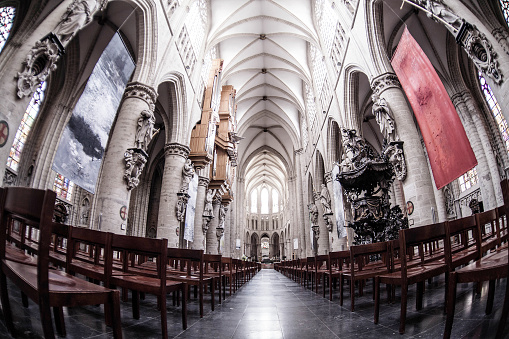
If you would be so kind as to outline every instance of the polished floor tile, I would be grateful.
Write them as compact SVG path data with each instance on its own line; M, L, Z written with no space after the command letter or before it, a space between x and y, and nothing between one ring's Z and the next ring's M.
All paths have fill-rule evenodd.
M197 299L192 298L188 305L188 330L182 331L180 309L168 301L168 330L170 338L222 338L264 338L349 338L353 339L410 338L442 338L445 323L444 306L444 276L434 279L431 284L426 284L422 310L417 311L415 307L415 285L409 289L406 330L404 336L398 333L400 308L399 289L396 289L396 298L393 304L387 302L385 292L381 297L380 320L378 325L373 324L372 283L368 281L361 297L356 290L355 312L350 312L350 299L349 290L344 291L345 300L343 306L339 306L339 292L334 290L332 302L322 296L321 288L318 295L274 270L264 269L220 305L216 305L214 313L210 309L210 295L205 295L205 316L200 319ZM484 311L487 297L487 284L483 285L481 294L475 293L473 284L459 284L458 295L452 338L494 338L502 308L505 288L505 278L497 282L495 302L492 314L486 315ZM121 303L121 313L124 339L141 338L146 339L161 338L160 319L156 299L148 295L141 301L140 320L133 319L130 301ZM103 306L88 306L88 307L65 309L67 339L112 338L111 329L104 325ZM42 338L42 333L37 306L30 302L29 308L22 308L20 294L13 286L9 285L10 296L18 338ZM11 338L2 320L0 321L0 338ZM509 339L509 327L504 333Z

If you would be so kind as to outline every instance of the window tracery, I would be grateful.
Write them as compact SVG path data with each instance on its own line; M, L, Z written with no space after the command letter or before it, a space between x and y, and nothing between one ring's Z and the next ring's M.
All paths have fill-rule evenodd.
M279 195L277 190L273 189L272 190L272 204L273 202L272 209L272 213L276 213L279 212Z
M55 191L58 197L70 201L72 200L72 196L74 188L74 183L69 179L60 174L57 173L54 182L53 187L53 191Z
M268 190L265 186L264 188L262 188L260 196L261 208L260 210L261 214L269 214L269 195Z
M257 194L257 190L253 190L251 193L251 213L257 213L257 202L258 198Z
M17 171L23 149L27 140L28 135L38 114L45 96L46 82L42 82L40 87L35 91L22 119L21 123L16 133L7 162L7 166L14 171Z
M476 169L476 167L475 167L471 170L470 170L458 178L461 192L463 192L469 189L474 186L478 183L478 177Z

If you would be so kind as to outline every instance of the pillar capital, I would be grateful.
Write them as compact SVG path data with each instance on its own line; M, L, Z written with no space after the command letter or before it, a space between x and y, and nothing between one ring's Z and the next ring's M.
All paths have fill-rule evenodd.
M208 186L210 182L210 178L199 176L198 179L198 186L208 187Z
M177 143L169 143L164 146L165 151L165 156L173 156L175 155L180 156L186 159L187 159L190 152L190 148L187 146Z
M155 108L155 104L157 97L157 92L150 86L143 84L139 82L131 82L128 83L124 92L123 99L130 98L138 98L145 101L148 105L152 112Z
M299 155L303 153L305 151L303 150L305 149L301 148L294 151L295 156L296 155Z
M392 88L396 88L401 89L401 85L398 78L395 74L391 72L387 72L377 76L372 79L371 83L371 87L373 91L373 94L378 95L382 93L387 89Z

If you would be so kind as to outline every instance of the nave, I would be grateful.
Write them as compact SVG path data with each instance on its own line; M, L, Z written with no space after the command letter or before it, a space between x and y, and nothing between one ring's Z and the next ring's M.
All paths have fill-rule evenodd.
M356 298L356 311L351 313L348 299L340 307L338 293L335 289L332 302L272 269L262 269L249 281L220 305L213 312L206 308L204 317L200 319L198 301L192 297L188 305L188 329L182 332L180 311L178 307L168 306L168 338L324 338L385 338L389 337L410 338L442 338L445 322L443 312L443 291L445 282L442 276L427 284L423 310L415 311L415 288L410 288L406 331L404 335L398 335L399 317L399 291L397 291L394 305L382 300L379 325L373 324L372 282L368 282L363 296ZM484 284L480 295L475 293L473 284L462 284L458 286L456 310L452 338L492 338L495 334L503 305L505 281L501 279L496 286L494 310L489 316L484 313L487 297L487 283ZM104 326L102 305L65 309L67 338L112 338L111 328ZM132 320L130 302L121 302L122 329L124 338L161 338L160 320L155 297L148 295L141 303L141 320ZM28 308L22 307L20 293L9 284L11 303L15 324L18 331L18 338L40 338L42 333L37 304L30 303ZM11 338L3 322L0 322L0 338ZM209 302L210 294L205 294L205 303ZM509 337L509 328L505 329L504 337Z

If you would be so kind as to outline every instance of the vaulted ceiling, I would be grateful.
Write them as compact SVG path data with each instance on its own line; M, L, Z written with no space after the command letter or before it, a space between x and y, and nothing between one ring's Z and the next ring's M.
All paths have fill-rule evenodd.
M207 48L217 47L217 55L224 60L222 77L224 84L233 85L237 91L237 116L239 135L245 138L239 145L239 175L246 179L247 191L258 184L265 181L285 192L287 178L293 171L293 153L299 146L299 115L304 113L304 85L311 78L307 60L307 41L316 41L316 34L313 27L311 1L289 1L253 0L249 1L227 0L211 0L211 22Z

